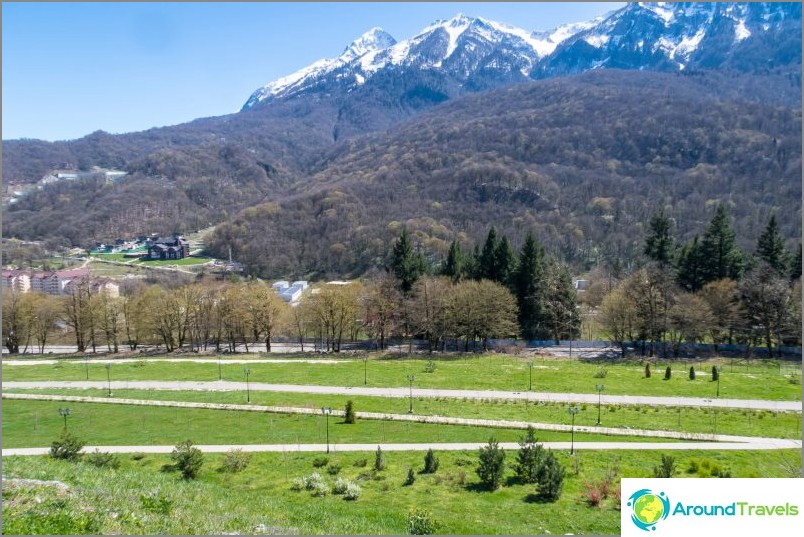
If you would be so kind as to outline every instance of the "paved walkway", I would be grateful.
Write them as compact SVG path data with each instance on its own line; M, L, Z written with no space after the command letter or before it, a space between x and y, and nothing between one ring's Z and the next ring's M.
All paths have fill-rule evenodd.
M182 362L222 364L222 365L235 364L276 363L296 363L319 364L328 365L348 362L348 360L318 359L238 359L224 358L220 360L216 358L187 358L175 359L147 358L147 362ZM1 365L8 366L25 366L54 365L58 363L65 363L65 360L46 359L14 360L3 359ZM107 359L101 358L90 358L86 361L91 364L104 363L120 364L127 363L137 363L145 361L146 358ZM73 360L71 363L84 364L84 360Z
M604 395L601 399L604 404L614 404L687 407L735 408L778 411L802 411L802 401L784 401L694 398L690 397L662 397L631 395ZM543 392L513 392L488 390L422 389L413 387L413 396L432 398L436 397L482 399L511 399L527 401L598 404L598 394L551 393ZM249 390L258 391L387 397L398 398L408 398L410 393L409 388L373 388L255 383L250 382ZM112 381L111 390L124 389L190 391L246 391L246 382L218 381ZM101 381L9 381L2 383L2 389L108 389L109 383Z
M2 393L2 399L35 400L168 407L289 414L320 415L319 408L288 407L175 401L164 401L56 395L24 394L16 394ZM801 448L801 441L797 439L784 439L712 434L677 431L645 430L638 429L575 425L574 432L606 435L676 439L683 441L729 443L748 445L759 444L767 446L766 449L781 448ZM570 432L574 428L568 424L545 423L521 421L466 418L431 415L401 414L366 412L356 412L356 416L361 419L414 422L419 423L515 429L526 429L530 426L537 430ZM344 410L331 410L334 416L344 416Z
M774 444L768 444L758 441L746 443L676 442L672 443L652 442L639 443L619 442L545 442L541 443L546 449L561 450L570 450L572 446L576 451L587 450L716 450L775 450L784 447ZM477 450L487 443L403 443L395 444L329 444L329 452L375 452L378 446L384 451L425 451L429 449L436 451L452 451ZM249 452L326 452L327 444L273 444L247 445L195 445L202 451L212 453L222 453L234 448ZM85 446L82 452L89 453L96 449L112 453L172 453L174 445L153 446ZM27 455L43 455L49 453L49 448L13 448L2 450L2 456ZM508 451L516 451L520 447L518 443L507 442L498 445ZM798 446L783 446L790 448L801 448L800 441Z

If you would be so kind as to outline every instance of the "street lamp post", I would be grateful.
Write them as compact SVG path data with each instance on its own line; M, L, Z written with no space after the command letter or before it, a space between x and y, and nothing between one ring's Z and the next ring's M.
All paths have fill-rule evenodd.
M410 396L409 401L410 401L408 414L412 414L413 413L413 409L412 388L412 384L415 378L414 375L410 374L406 377L409 383L410 391Z
M532 377L533 361L529 359L528 363L529 373L529 391L532 391Z
M110 397L112 396L110 381L110 375L111 363L107 363L103 366L105 366L107 374L107 396Z
M329 447L329 440L328 423L328 419L332 411L332 407L322 407L321 409L323 414L325 415L326 421L326 451L328 454L330 450Z
M250 368L246 367L244 370L245 378L246 376L247 394L247 402L250 403L250 389L249 380L250 372L251 374Z
M595 386L596 392L597 390L599 395L598 408L598 414L597 425L601 425L601 397L602 391L606 390L605 389L605 386L601 384L599 385L596 384Z
M719 397L719 390L720 378L720 374L721 372L719 367L718 366L714 366L716 367L717 375L717 388L716 397L720 398Z
M573 455L574 453L574 423L575 415L579 412L579 408L576 406L571 406L567 409L572 418L571 433L571 447L570 454Z
M64 419L64 429L66 432L67 428L67 416L71 415L71 410L68 406L67 408L59 408L58 411L59 415L61 415Z

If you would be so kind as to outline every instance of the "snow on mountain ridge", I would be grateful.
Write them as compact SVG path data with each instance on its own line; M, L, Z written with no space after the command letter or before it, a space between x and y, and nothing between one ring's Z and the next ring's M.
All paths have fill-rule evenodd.
M264 86L253 93L244 108L248 108L266 99L299 91L325 76L338 70L337 79L350 80L356 85L362 85L375 73L386 67L417 64L421 68L441 68L444 61L452 57L461 45L461 38L467 34L496 46L511 46L511 53L520 58L520 70L523 76L527 76L535 61L553 52L559 44L579 31L591 27L601 19L563 25L547 32L532 32L505 24L459 13L452 19L435 21L413 37L399 42L380 28L372 28L350 44L338 58L320 60L289 75L280 78ZM412 53L437 32L444 32L447 44L442 54L425 60ZM471 39L463 44L463 50L471 55L476 47ZM496 61L489 66L496 67Z

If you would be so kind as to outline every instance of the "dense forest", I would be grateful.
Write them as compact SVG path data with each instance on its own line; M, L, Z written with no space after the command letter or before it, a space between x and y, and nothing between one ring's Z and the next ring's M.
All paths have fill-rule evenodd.
M217 228L209 246L217 255L231 247L254 273L269 276L358 274L385 261L386 246L403 226L412 233L416 246L433 261L444 257L452 239L478 241L491 223L514 238L533 228L546 249L581 271L601 263L631 264L639 259L640 241L652 213L661 208L675 221L680 239L687 240L711 217L718 203L729 206L737 233L747 248L774 210L790 249L799 241L801 214L801 108L723 100L715 94L702 94L695 76L610 71L517 86L451 101L381 136L364 137L336 147L322 163L318 172L278 203L249 208Z
M365 109L338 96L296 102L117 137L100 132L76 141L51 144L26 141L4 142L3 176L36 181L43 171L66 164L82 169L94 165L125 169L130 175L111 185L99 179L50 186L29 195L3 210L4 236L47 241L49 245L84 246L132 234L186 232L220 223L208 244L211 254L226 257L230 248L251 274L267 277L304 277L353 276L388 263L388 246L404 226L410 231L415 246L433 264L446 257L450 242L478 243L492 223L520 249L525 232L532 229L549 254L568 262L576 274L599 264L630 266L639 261L640 243L652 214L662 208L673 221L680 241L689 241L722 203L729 208L742 248L751 246L771 214L775 214L787 247L794 250L801 235L801 126L800 81L777 75L706 73L669 74L609 71L523 84L454 99L437 106L438 94L416 94L415 84L405 90L406 102L383 102L380 94L366 94Z

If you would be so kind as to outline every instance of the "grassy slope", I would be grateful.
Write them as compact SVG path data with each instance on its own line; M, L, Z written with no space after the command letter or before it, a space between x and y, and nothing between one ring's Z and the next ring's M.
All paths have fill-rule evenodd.
M618 534L620 513L612 496L599 507L590 507L583 499L584 483L600 481L610 470L621 476L648 477L660 454L625 451L576 455L579 469L567 453L556 453L568 470L561 499L555 503L534 502L535 487L511 481L515 453L507 452L506 482L501 489L490 493L477 487L476 452L437 453L442 464L435 475L418 475L414 486L402 487L407 468L421 469L423 454L406 452L385 453L388 468L371 478L372 454L332 454L329 461L343 466L340 475L359 482L363 492L358 502L346 502L339 495L313 499L308 492L290 492L291 479L312 473L315 454L254 453L250 466L240 474L218 472L222 455L205 455L205 465L197 481L182 481L176 474L159 471L170 459L165 455L147 455L139 461L123 455L120 470L98 469L83 463L76 464L39 457L3 457L4 476L62 480L71 487L69 493L56 493L53 488L3 486L4 533L95 534L221 534L225 532L299 534L407 534L406 517L410 508L423 507L433 514L441 534ZM680 477L695 476L686 472L694 458L699 465L730 470L734 477L788 477L787 468L798 466L799 452L791 451L763 454L731 452L719 453L675 452ZM161 512L142 497L162 499L166 509ZM360 458L368 458L368 467L353 466ZM321 467L320 472L330 484L335 480Z

